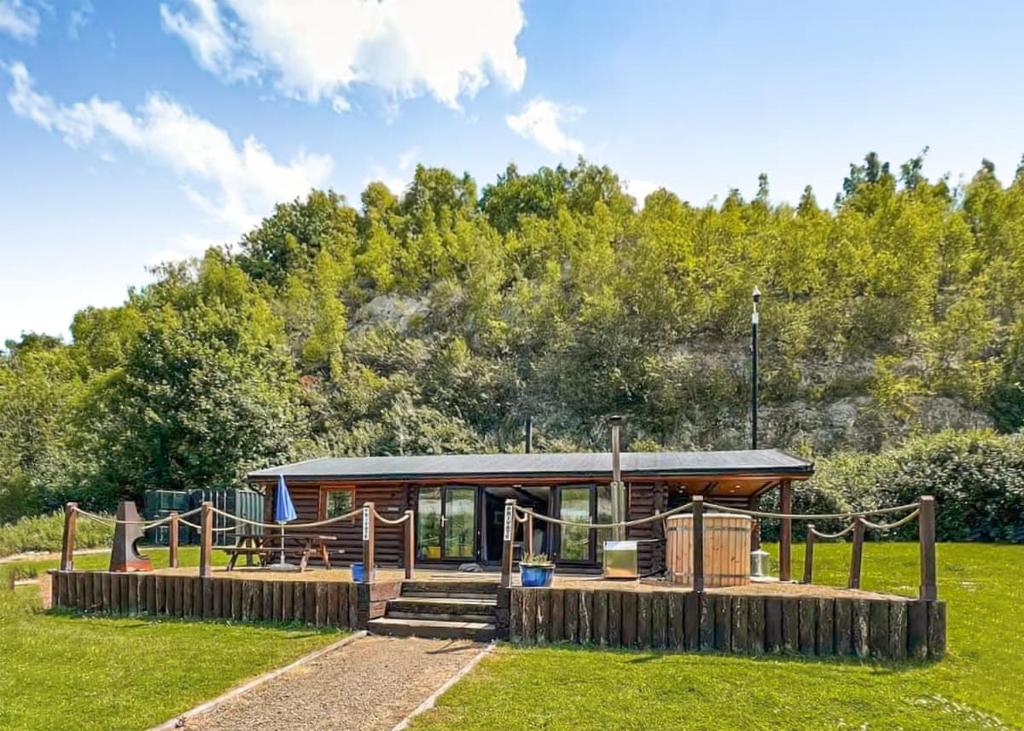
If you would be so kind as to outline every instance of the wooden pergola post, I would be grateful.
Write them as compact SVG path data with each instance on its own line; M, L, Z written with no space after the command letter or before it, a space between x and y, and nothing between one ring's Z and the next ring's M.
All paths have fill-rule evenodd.
M364 583L371 583L374 577L375 549L374 502L365 502L363 507L362 522L363 557L364 573Z
M177 511L170 513L169 532L169 555L168 564L170 568L177 568L179 565L179 515Z
M693 537L693 590L697 593L704 593L704 561L703 496L698 495L693 497L692 515Z
M852 552L848 588L853 589L859 589L860 585L865 527L862 518L856 517L853 531Z
M75 531L77 520L78 502L68 502L65 506L65 518L63 530L60 571L72 571L74 567L73 555L74 549Z
M212 576L212 568L213 506L212 502L205 501L201 504L200 525L200 546L199 569L200 576L204 578L208 578Z
M805 549L805 555L803 579L802 583L807 584L811 584L813 579L813 571L814 549L816 538L814 533L815 525L811 523L807 525L807 531Z
M504 511L503 536L500 582L500 587L507 588L511 585L511 579L513 559L513 549L516 519L516 501L510 498L506 500Z
M792 519L783 517L780 521L779 566L780 581L791 581L792 532ZM780 513L789 515L792 511L792 499L791 484L790 480L784 480L780 487Z
M919 515L920 575L919 598L923 600L932 601L937 600L936 542L936 529L935 500L933 496L922 496L920 500Z
M412 580L415 575L415 555L416 551L415 536L415 515L413 510L406 510L405 543L405 580Z

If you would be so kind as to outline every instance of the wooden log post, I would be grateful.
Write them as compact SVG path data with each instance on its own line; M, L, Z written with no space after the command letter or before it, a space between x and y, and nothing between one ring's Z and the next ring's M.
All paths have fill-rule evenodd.
M937 599L936 550L935 501L933 496L922 496L920 500L919 515L920 575L919 598L926 601L933 601Z
M168 545L169 554L168 555L168 566L171 568L178 568L179 564L179 514L175 511L170 514Z
M783 517L780 521L779 557L779 575L780 581L791 581L792 532L792 519ZM789 515L792 511L792 493L790 481L786 480L781 483L780 490L780 513Z
M513 559L513 544L515 532L515 525L516 517L515 512L516 500L507 498L504 510L503 543L500 580L500 587L505 588L511 587L511 579Z
M524 555L532 556L534 552L534 518L532 509L526 513L526 521L524 527Z
M862 519L858 517L855 521L853 532L852 551L848 588L853 589L860 589L861 573L865 527Z
M373 580L375 557L375 533L374 504L371 500L363 504L362 521L363 567L364 583L371 583Z
M811 584L813 579L813 571L814 549L816 538L814 531L815 527L813 523L807 525L807 533L805 547L805 554L803 578L802 583L807 584Z
M405 548L404 567L405 571L404 575L406 580L411 580L415 578L415 555L416 551L415 536L415 515L413 510L408 510L404 512L406 516L405 537Z
M60 571L72 571L74 567L73 555L74 549L75 531L77 520L78 504L75 502L68 502L65 506L65 518L62 539L62 545Z
M212 575L212 549L213 527L213 502L205 501L201 504L200 525L200 542L199 575L204 578L210 578Z
M693 495L692 516L693 538L693 592L704 593L704 557L703 512L703 496Z

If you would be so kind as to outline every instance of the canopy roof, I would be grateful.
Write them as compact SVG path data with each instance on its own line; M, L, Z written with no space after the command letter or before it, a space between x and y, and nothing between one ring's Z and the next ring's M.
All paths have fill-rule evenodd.
M402 480L483 478L498 479L561 477L609 477L612 469L612 453L531 453L324 458L304 461L251 472L248 476L253 481L275 480L280 476L300 480ZM813 463L775 449L758 450L683 452L624 452L620 455L623 480L645 477L732 476L786 477L797 479L808 477L813 473Z

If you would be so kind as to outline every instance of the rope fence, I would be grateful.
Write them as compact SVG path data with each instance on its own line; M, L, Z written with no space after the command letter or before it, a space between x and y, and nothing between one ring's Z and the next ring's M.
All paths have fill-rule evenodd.
M121 525L134 525L141 526L143 530L162 525L170 522L176 517L179 519L199 513L202 508L198 508L182 513L175 513L162 518L149 521L123 520L111 517L96 514L77 507L74 509L76 513L95 522L112 526Z
M342 515L319 521L300 523L267 523L237 516L214 507L211 512L250 526L276 530L289 530L298 531L309 528L321 527L350 519L362 513L362 507Z
M928 600L936 599L935 564L935 498L926 496L913 503L870 510L817 514L760 511L707 502L702 496L694 496L692 501L672 509L632 520L605 522L574 521L539 513L531 508L519 506L513 498L506 501L501 566L501 586L511 586L512 551L517 525L524 525L524 551L533 554L533 525L535 520L563 527L590 530L626 529L660 521L690 511L693 515L694 591L703 591L703 523L708 511L781 521L787 532L790 521L808 521L803 583L813 582L814 545L821 540L838 540L852 534L852 553L848 588L859 589L864 537L866 530L889 532L918 521L921 550L921 573L920 598ZM198 508L151 521L118 519L96 514L69 503L66 508L61 568L69 571L73 564L74 525L78 516L115 527L131 525L147 529L167 524L172 524L169 546L171 566L177 566L177 526L183 524L199 532L201 538L200 569L201 576L209 576L211 569L210 553L213 534L237 531L239 525L281 531L300 531L327 526L356 518L361 515L364 581L372 582L375 571L375 525L405 526L404 559L406 579L414 577L416 545L414 510L406 510L400 518L388 518L375 509L374 502L368 501L361 506L344 514L322 520L296 523L269 523L231 514L207 502ZM853 519L845 528L833 533L820 532L811 521ZM869 517L894 515L898 513L907 514L888 523L871 521ZM232 526L213 527L213 516L220 516L234 522ZM780 544L780 564L785 552L788 566L789 543L783 540ZM186 519L200 513L199 524ZM789 580L788 573L780 569L780 579Z

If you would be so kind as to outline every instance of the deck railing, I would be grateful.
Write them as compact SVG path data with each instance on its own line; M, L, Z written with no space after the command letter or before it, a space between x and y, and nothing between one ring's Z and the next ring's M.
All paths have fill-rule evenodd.
M74 555L75 533L79 516L114 527L116 532L119 526L135 526L143 530L167 524L170 530L168 545L168 567L179 568L179 527L183 524L196 530L200 538L199 575L206 578L212 575L213 533L238 529L234 526L217 528L213 526L214 513L247 525L284 532L320 527L360 516L362 520L362 554L365 583L373 582L375 572L376 522L388 525L404 525L404 575L407 580L415 577L415 524L414 511L406 510L401 518L389 519L379 513L371 500L359 508L343 515L319 521L286 524L261 522L237 516L214 507L213 502L203 502L200 507L184 513L173 512L163 518L155 520L126 520L99 515L83 510L75 501L65 504L65 518L62 539L60 571L74 570ZM198 525L185 518L200 513Z
M852 550L848 588L860 589L864 537L867 530L888 532L917 519L920 548L920 570L919 599L934 601L937 597L935 530L935 502L933 496L923 496L916 503L867 511L821 514L770 513L714 504L697 495L686 505L639 519L612 523L591 523L564 520L519 507L513 498L505 503L500 585L505 588L511 585L515 536L519 525L524 524L524 549L532 554L533 522L538 519L553 524L591 529L626 528L650 522L663 521L673 515L691 511L693 518L693 587L695 592L703 592L705 587L704 564L704 516L707 509L765 519L778 519L784 527L794 520L809 521L808 526L803 581L810 584L813 579L814 546L820 540L838 539L852 533ZM74 539L78 516L115 526L132 525L145 529L165 524L171 526L167 561L172 568L179 565L178 526L184 524L197 530L200 537L199 575L204 577L212 576L212 533L235 528L213 528L213 517L215 513L255 527L300 530L327 525L362 515L362 553L365 583L373 582L375 575L376 524L404 525L404 571L406 580L415 577L415 519L413 510L406 510L401 518L389 519L380 514L372 501L348 513L325 520L287 525L265 523L236 516L216 508L209 501L186 513L173 512L165 518L149 521L124 520L97 515L82 509L74 501L66 504L60 568L64 571L74 570ZM826 519L853 519L847 527L836 533L828 534L818 531L812 521ZM905 516L891 523L873 523L867 517L892 514L907 511ZM200 514L198 525L186 519L196 513Z
M811 583L813 576L814 546L818 539L838 539L852 532L852 552L848 588L859 590L865 533L868 529L884 532L894 530L917 519L920 548L920 570L919 599L931 601L937 598L935 530L935 502L933 496L922 496L918 502L893 507L831 514L770 513L715 504L698 495L692 497L692 502L669 511L636 520L613 523L593 523L562 520L519 507L514 499L507 500L505 508L501 576L501 587L510 587L517 525L524 524L524 547L528 553L532 552L532 526L535 519L558 525L592 529L625 528L666 518L690 510L693 517L693 590L701 594L705 588L704 551L704 517L708 509L763 519L778 519L783 526L791 529L792 521L809 521L829 519L853 519L848 527L835 534L817 532L812 522L808 525L803 583ZM868 516L887 515L907 511L905 516L891 523L873 523ZM780 550L780 575L788 563Z

